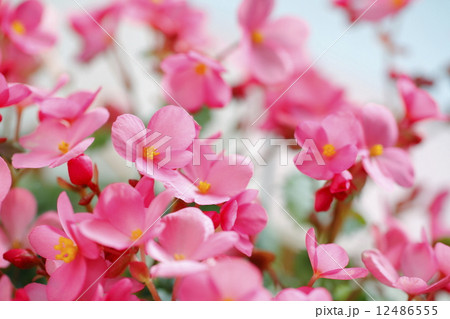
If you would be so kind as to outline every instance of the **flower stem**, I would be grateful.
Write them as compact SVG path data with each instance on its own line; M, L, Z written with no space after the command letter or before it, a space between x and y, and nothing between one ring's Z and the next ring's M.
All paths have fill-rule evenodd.
M20 137L20 129L21 125L22 113L23 109L19 106L16 106L16 110L17 114L16 124L15 135L14 140L18 142Z
M144 283L150 292L155 302L156 301L161 301L161 299L153 282L151 279L147 279L149 280Z

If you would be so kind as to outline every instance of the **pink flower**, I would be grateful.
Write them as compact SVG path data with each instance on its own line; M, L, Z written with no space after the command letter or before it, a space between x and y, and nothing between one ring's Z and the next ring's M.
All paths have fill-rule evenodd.
M406 124L410 125L420 121L430 119L445 120L448 118L441 113L435 100L424 90L418 88L410 78L406 76L401 76L397 82L397 86L402 98L405 109L405 118Z
M200 205L208 205L219 204L229 200L234 196L245 190L253 174L253 166L249 160L247 164L242 156L225 156L224 154L216 155L208 145L202 145L194 148L194 157L193 161L184 167L177 177L172 180L165 183L166 187L172 189L176 192L175 197L179 198L188 203L194 202Z
M256 202L258 191L249 189L251 190L246 190L235 196L223 205L220 210L220 224L223 230L228 231L234 231L239 234L239 241L235 244L235 248L248 256L251 256L253 248L252 237L256 235L262 231L266 225L268 217L266 212L260 204Z
M86 14L86 12L81 12L75 15L71 16L70 21L73 29L81 38L83 42L83 49L77 58L82 62L88 62L90 61L99 54L107 50L110 46L114 44L112 37L115 37L116 32L123 7L119 1L115 1L110 5L100 9L94 10Z
M368 272L365 268L344 268L349 264L349 259L347 254L343 248L336 244L318 244L315 236L315 232L313 228L308 230L306 237L306 247L313 271L313 276L311 282L312 283L319 278L325 278L341 280L352 280L358 278L362 278L367 276Z
M294 163L301 172L313 178L321 180L327 180L349 168L355 163L358 151L356 145L359 132L357 122L354 116L349 113L338 113L327 116L322 122L305 121L300 123L295 132L295 137L298 143L302 148L301 152L294 158Z
M7 195L11 186L12 181L11 174L11 173L7 164L3 159L4 158L0 157L0 180L2 181L0 184L0 208L3 201Z
M231 89L221 76L225 69L217 62L194 51L184 54L178 54L170 56L162 62L161 67L165 74L163 80L163 86L168 92L167 98L174 103L179 103L190 112L196 112L200 110L203 105L214 108L217 107L222 107L229 103L231 96Z
M27 237L37 212L37 203L32 193L25 189L19 188L13 188L5 198L0 209L0 220L3 226L4 233L0 227L0 241L6 249L4 252L0 247L0 267L10 264L3 259L3 253L7 250L13 248L28 248L29 246Z
M4 76L0 72L0 108L9 106L17 104L22 101L26 98L31 94L31 90L26 86L22 84L8 84Z
M296 289L292 288L287 288L280 291L274 299L276 301L332 301L332 297L327 289L321 287L317 288L307 287L301 287Z
M143 289L143 285L138 283L134 280L129 278L124 278L116 280L110 280L106 281L106 284L98 286L97 295L93 300L100 301L139 301L139 298L133 294Z
M93 93L92 92L82 91L72 94L66 98L52 97L45 99L40 103L39 108L39 117L40 121L48 119L52 119L65 120L69 122L72 122L81 117L89 107L92 103L98 94L100 90L99 89Z
M147 209L144 205L144 199L138 191L129 185L124 183L114 183L106 187L102 192L93 214L79 225L80 230L87 238L100 244L109 247L119 250L123 250L133 246L138 246L144 243L155 234L157 227L151 228L164 213L168 205L173 198L170 192L165 191L154 198Z
M127 114L119 116L112 126L112 139L114 147L119 154L121 156L128 161L135 163L137 169L141 174L149 176L158 180L167 180L175 178L177 175L174 170L185 166L192 160L192 152L188 150L192 143L196 135L196 131L193 118L184 110L180 107L174 106L166 106L156 112L150 120L147 129L140 119L133 115Z
M8 276L4 275L5 274L0 274L0 301L11 301L13 296L14 287L11 282Z
M364 150L362 151L363 163L364 168L374 181L383 187L390 189L394 183L404 187L411 187L414 182L414 170L410 159L408 153L399 148L395 147L398 137L398 126L391 112L383 106L374 104L369 104L362 108L360 120L363 132L363 146Z
M238 238L237 233L225 231L215 233L212 221L197 208L185 208L181 210L163 217L161 221L163 228L158 236L158 243L152 240L147 243L146 252L153 258L161 262L150 269L152 277L180 277L207 269L207 264L200 262L206 259L214 257L223 254L233 246Z
M374 235L376 244L376 248L389 260L393 266L397 270L401 268L401 262L402 254L405 249L410 242L408 237L402 229L392 221L387 221L389 227L383 235L377 226L373 228Z
M20 144L31 152L27 153L15 153L12 160L14 168L38 168L47 166L53 168L59 166L80 155L92 144L95 138L87 138L104 124L107 120L109 116L108 112L104 109L96 109L81 116L70 125L57 120L49 119L41 122L37 129L29 135L20 138Z
M31 54L37 54L54 45L56 38L53 34L44 31L41 27L44 10L43 6L39 1L33 0L27 0L18 5L15 9L7 9L2 20L1 28L12 42L19 48L26 53Z
M37 254L47 259L47 271L50 275L46 289L48 300L74 300L80 297L85 297L85 290L90 287L92 283L97 280L106 269L106 262L101 258L99 258L100 251L97 245L81 234L77 224L89 218L92 215L85 213L74 214L73 209L67 194L63 191L58 198L58 213L63 230L60 230L51 226L38 226L33 229L28 237L31 245ZM94 284L90 293L96 289Z
M292 78L283 85L267 88L265 91L265 104L268 109L267 116L262 128L266 130L270 130L286 138L292 138L295 130L299 123L306 120L317 121L321 121L330 114L352 107L345 98L343 89L335 85L313 68L312 68L299 79L296 73Z
M225 258L217 261L215 265L209 267L207 271L187 276L181 281L177 295L179 300L184 301L232 301L263 300L267 301L271 299L271 295L263 286L263 278L261 272L252 264L242 259L234 258Z
M431 282L438 270L438 264L435 253L428 243L424 242L422 243L410 243L403 251L401 257L401 272L404 276L400 276L390 261L378 250L369 250L364 252L362 256L363 262L374 277L382 283L388 286L400 289L412 296L433 292L443 288L450 282L450 275L433 283Z
M243 38L241 44L250 73L258 80L267 84L272 84L284 81L297 70L306 67L307 59L304 52L305 42L309 32L305 23L298 19L290 17L285 17L272 21L268 21L269 16L272 11L274 4L274 0L244 0L241 4L238 15L240 25L243 31Z
M450 227L445 224L442 214L444 210L444 203L448 200L450 193L447 189L439 193L433 200L429 208L430 217L431 223L431 232L433 241L437 241L443 238L448 238L450 235Z
M342 7L348 12L349 18L352 22L358 19L368 21L377 22L388 16L396 15L397 13L409 4L413 0L379 0L375 3L371 0L333 0L333 3L337 6Z

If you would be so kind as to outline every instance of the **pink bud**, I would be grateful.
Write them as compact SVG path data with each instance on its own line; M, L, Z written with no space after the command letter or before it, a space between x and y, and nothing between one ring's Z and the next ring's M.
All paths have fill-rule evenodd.
M38 258L31 250L27 249L11 249L3 254L3 258L18 268L23 269L28 269L33 267L40 263Z
M68 170L70 179L73 184L78 185L88 185L91 180L93 176L93 165L91 159L87 156L83 154L73 159L68 162Z

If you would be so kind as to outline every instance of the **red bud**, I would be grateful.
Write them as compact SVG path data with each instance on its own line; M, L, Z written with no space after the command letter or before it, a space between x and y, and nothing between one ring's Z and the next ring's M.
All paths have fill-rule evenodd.
M73 184L78 185L88 185L91 180L93 176L93 165L91 159L85 155L81 155L73 159L68 162L68 170L70 179Z
M3 254L3 258L8 261L15 266L21 269L27 269L32 268L40 263L38 258L31 250L27 249L11 249Z
M328 187L324 187L316 191L315 198L315 209L317 212L328 211L331 205L333 200L333 196L330 192L330 188Z

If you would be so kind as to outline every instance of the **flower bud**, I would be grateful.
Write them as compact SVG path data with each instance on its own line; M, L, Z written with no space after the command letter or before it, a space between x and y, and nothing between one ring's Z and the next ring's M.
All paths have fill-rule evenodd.
M134 278L140 282L145 283L150 280L150 274L149 270L147 266L144 262L136 261L132 261L129 265L130 272L133 277Z
M28 269L33 267L39 264L39 260L38 258L31 250L27 249L11 249L3 254L3 258L18 268L23 269Z
M330 188L328 187L324 187L316 191L315 198L315 211L318 212L328 211L330 208L333 200L333 196L330 192Z
M73 159L68 162L68 170L70 179L73 184L78 185L88 185L91 180L93 176L93 165L91 159L87 156L83 154Z

